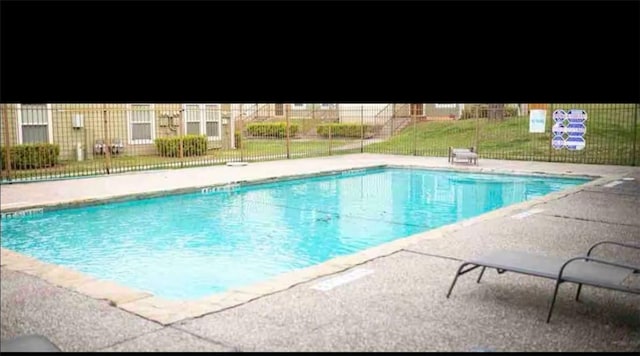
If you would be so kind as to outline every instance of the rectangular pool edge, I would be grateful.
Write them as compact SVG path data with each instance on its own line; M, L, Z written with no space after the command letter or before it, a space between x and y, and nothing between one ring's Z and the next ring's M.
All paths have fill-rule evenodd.
M447 238L447 234L479 223L506 216L522 210L529 209L535 205L577 192L584 184L501 208L477 216L397 239L347 255L338 256L317 264L289 271L250 285L234 288L195 299L169 299L110 280L97 278L62 265L51 264L2 246L3 257L3 268L31 275L60 287L97 300L106 300L120 309L166 326L178 322L226 310L272 294L283 292L298 285L311 282L318 279L343 272L379 258L389 256L407 249L414 244L427 240Z
M52 211L70 208L95 206L113 203L176 195L195 193L204 189L208 189L223 188L229 186L243 187L261 185L270 183L308 178L330 176L353 171L355 175L367 171L387 168L387 165L381 164L374 165L359 167L298 174L277 176L247 180L228 181L226 182L172 189L128 194L113 196L93 198L81 199L69 201L39 204L28 204L17 207L0 208L3 217L7 214L28 210L37 209L44 209L44 211Z
M159 297L153 294L141 295L146 292L122 285L128 293L125 299L121 295L117 300L106 291L102 291L98 294L89 290L88 282L101 287L117 283L107 280L96 280L92 277L81 285L66 288L94 299L110 300L119 308L165 325L231 308L271 294L281 292L299 284L303 284L328 275L339 273L372 260L398 252L426 239L437 239L445 237L446 233L484 221L508 215L516 211L528 208L536 204L580 191L586 184L593 184L601 179L592 179L576 186L498 209L470 218L377 245L348 255L338 256L318 264L290 271L257 283L212 294L195 300L191 299L176 300ZM345 172L355 175L378 169L397 168L436 171L446 171L540 177L585 178L585 175L560 175L546 174L536 175L529 172L505 173L494 170L460 169L464 167L433 167L405 165L376 165L364 167L351 168L285 176L264 178L237 182L245 186L267 184L275 182L334 175ZM135 194L140 199L161 196L189 193L213 186L222 187L234 183L229 182L203 187L180 188L167 191ZM26 271L20 271L56 284L44 276L38 276L41 272L41 268L26 264ZM88 206L132 199L124 199L132 195L127 195L88 204ZM27 255L3 247L3 258L7 250L34 260ZM59 208L80 206L77 204L63 204Z

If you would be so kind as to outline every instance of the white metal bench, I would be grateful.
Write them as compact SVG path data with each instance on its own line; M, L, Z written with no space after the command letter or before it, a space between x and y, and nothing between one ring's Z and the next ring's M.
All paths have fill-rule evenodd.
M477 165L477 160L478 156L476 151L474 147L468 148L457 148L449 147L448 163L452 163L459 162L460 159L470 164L474 163L473 164Z

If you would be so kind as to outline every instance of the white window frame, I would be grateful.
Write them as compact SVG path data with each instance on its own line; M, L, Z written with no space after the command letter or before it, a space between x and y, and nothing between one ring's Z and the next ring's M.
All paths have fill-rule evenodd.
M305 110L306 108L306 104L297 104L293 103L295 104L291 104L292 109L295 110Z
M327 103L323 104L321 102L320 107L320 109L323 110L332 109L334 104Z
M186 104L182 104L183 113L184 121L179 124L182 126L182 134L188 134L188 122L197 122L199 129L199 135L201 135L203 131L202 118L202 108L201 104L190 103ZM189 109L188 106L195 106L197 111L197 120L189 121L189 117L188 113Z
M50 103L46 103L47 119L48 143L53 144L53 137L52 116L52 108ZM23 127L22 118L22 108L21 104L16 104L17 112L17 130L18 144L23 144L22 125ZM37 104L42 105L42 102Z
M133 145L152 144L156 137L156 121L155 104L141 103L134 103L132 104L127 104L127 132L128 140L129 144ZM132 107L134 105L149 105L149 109L151 114L151 120L150 124L151 128L151 139L132 140L132 123L131 119Z
M187 112L187 105L196 105L198 108L198 120L200 124L200 135L206 135L206 117L204 114L208 106L213 106L216 114L217 123L218 129L218 136L207 136L207 141L216 141L221 140L222 130L221 109L221 105L216 103L190 103L186 104L183 104L182 107L185 113ZM187 134L187 123L185 115L185 121L183 127L183 134Z

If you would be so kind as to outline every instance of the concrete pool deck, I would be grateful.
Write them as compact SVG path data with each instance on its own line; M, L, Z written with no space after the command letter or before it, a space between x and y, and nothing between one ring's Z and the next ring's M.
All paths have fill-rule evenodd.
M583 302L572 302L573 285L562 286L552 324L543 323L554 282L515 274L488 275L481 285L473 277L461 278L450 300L444 297L460 260L491 248L514 248L564 256L582 253L590 244L603 239L640 242L640 168L516 161L479 160L479 166L451 165L443 158L359 154L341 156L255 163L242 167L219 166L122 174L74 180L2 185L0 210L4 213L12 210L72 203L229 183L384 165L410 166L504 173L541 173L603 177L581 186L494 211L472 219L402 239L254 285L193 302L170 302L105 281L99 281L67 269L42 263L5 249L1 250L2 339L30 332L43 333L64 350L75 351L117 350L122 351L322 350L459 351L640 351L640 296L585 287ZM325 291L310 288L323 281L364 269L370 274ZM537 213L522 218L512 217L535 207ZM616 185L606 185L624 177L636 178ZM638 255L617 254L637 262Z

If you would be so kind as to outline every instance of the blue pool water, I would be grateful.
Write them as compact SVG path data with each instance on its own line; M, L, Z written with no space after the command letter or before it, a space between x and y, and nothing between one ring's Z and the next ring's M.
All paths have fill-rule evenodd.
M317 264L337 256L349 254L387 242L475 216L489 211L583 183L587 179L565 179L386 168L345 172L335 175L292 180L256 185L246 185L228 190L214 190L105 204L45 211L39 214L2 218L1 241L2 246L50 263L66 266L101 279L110 280L169 299L193 299L264 280L284 272Z

